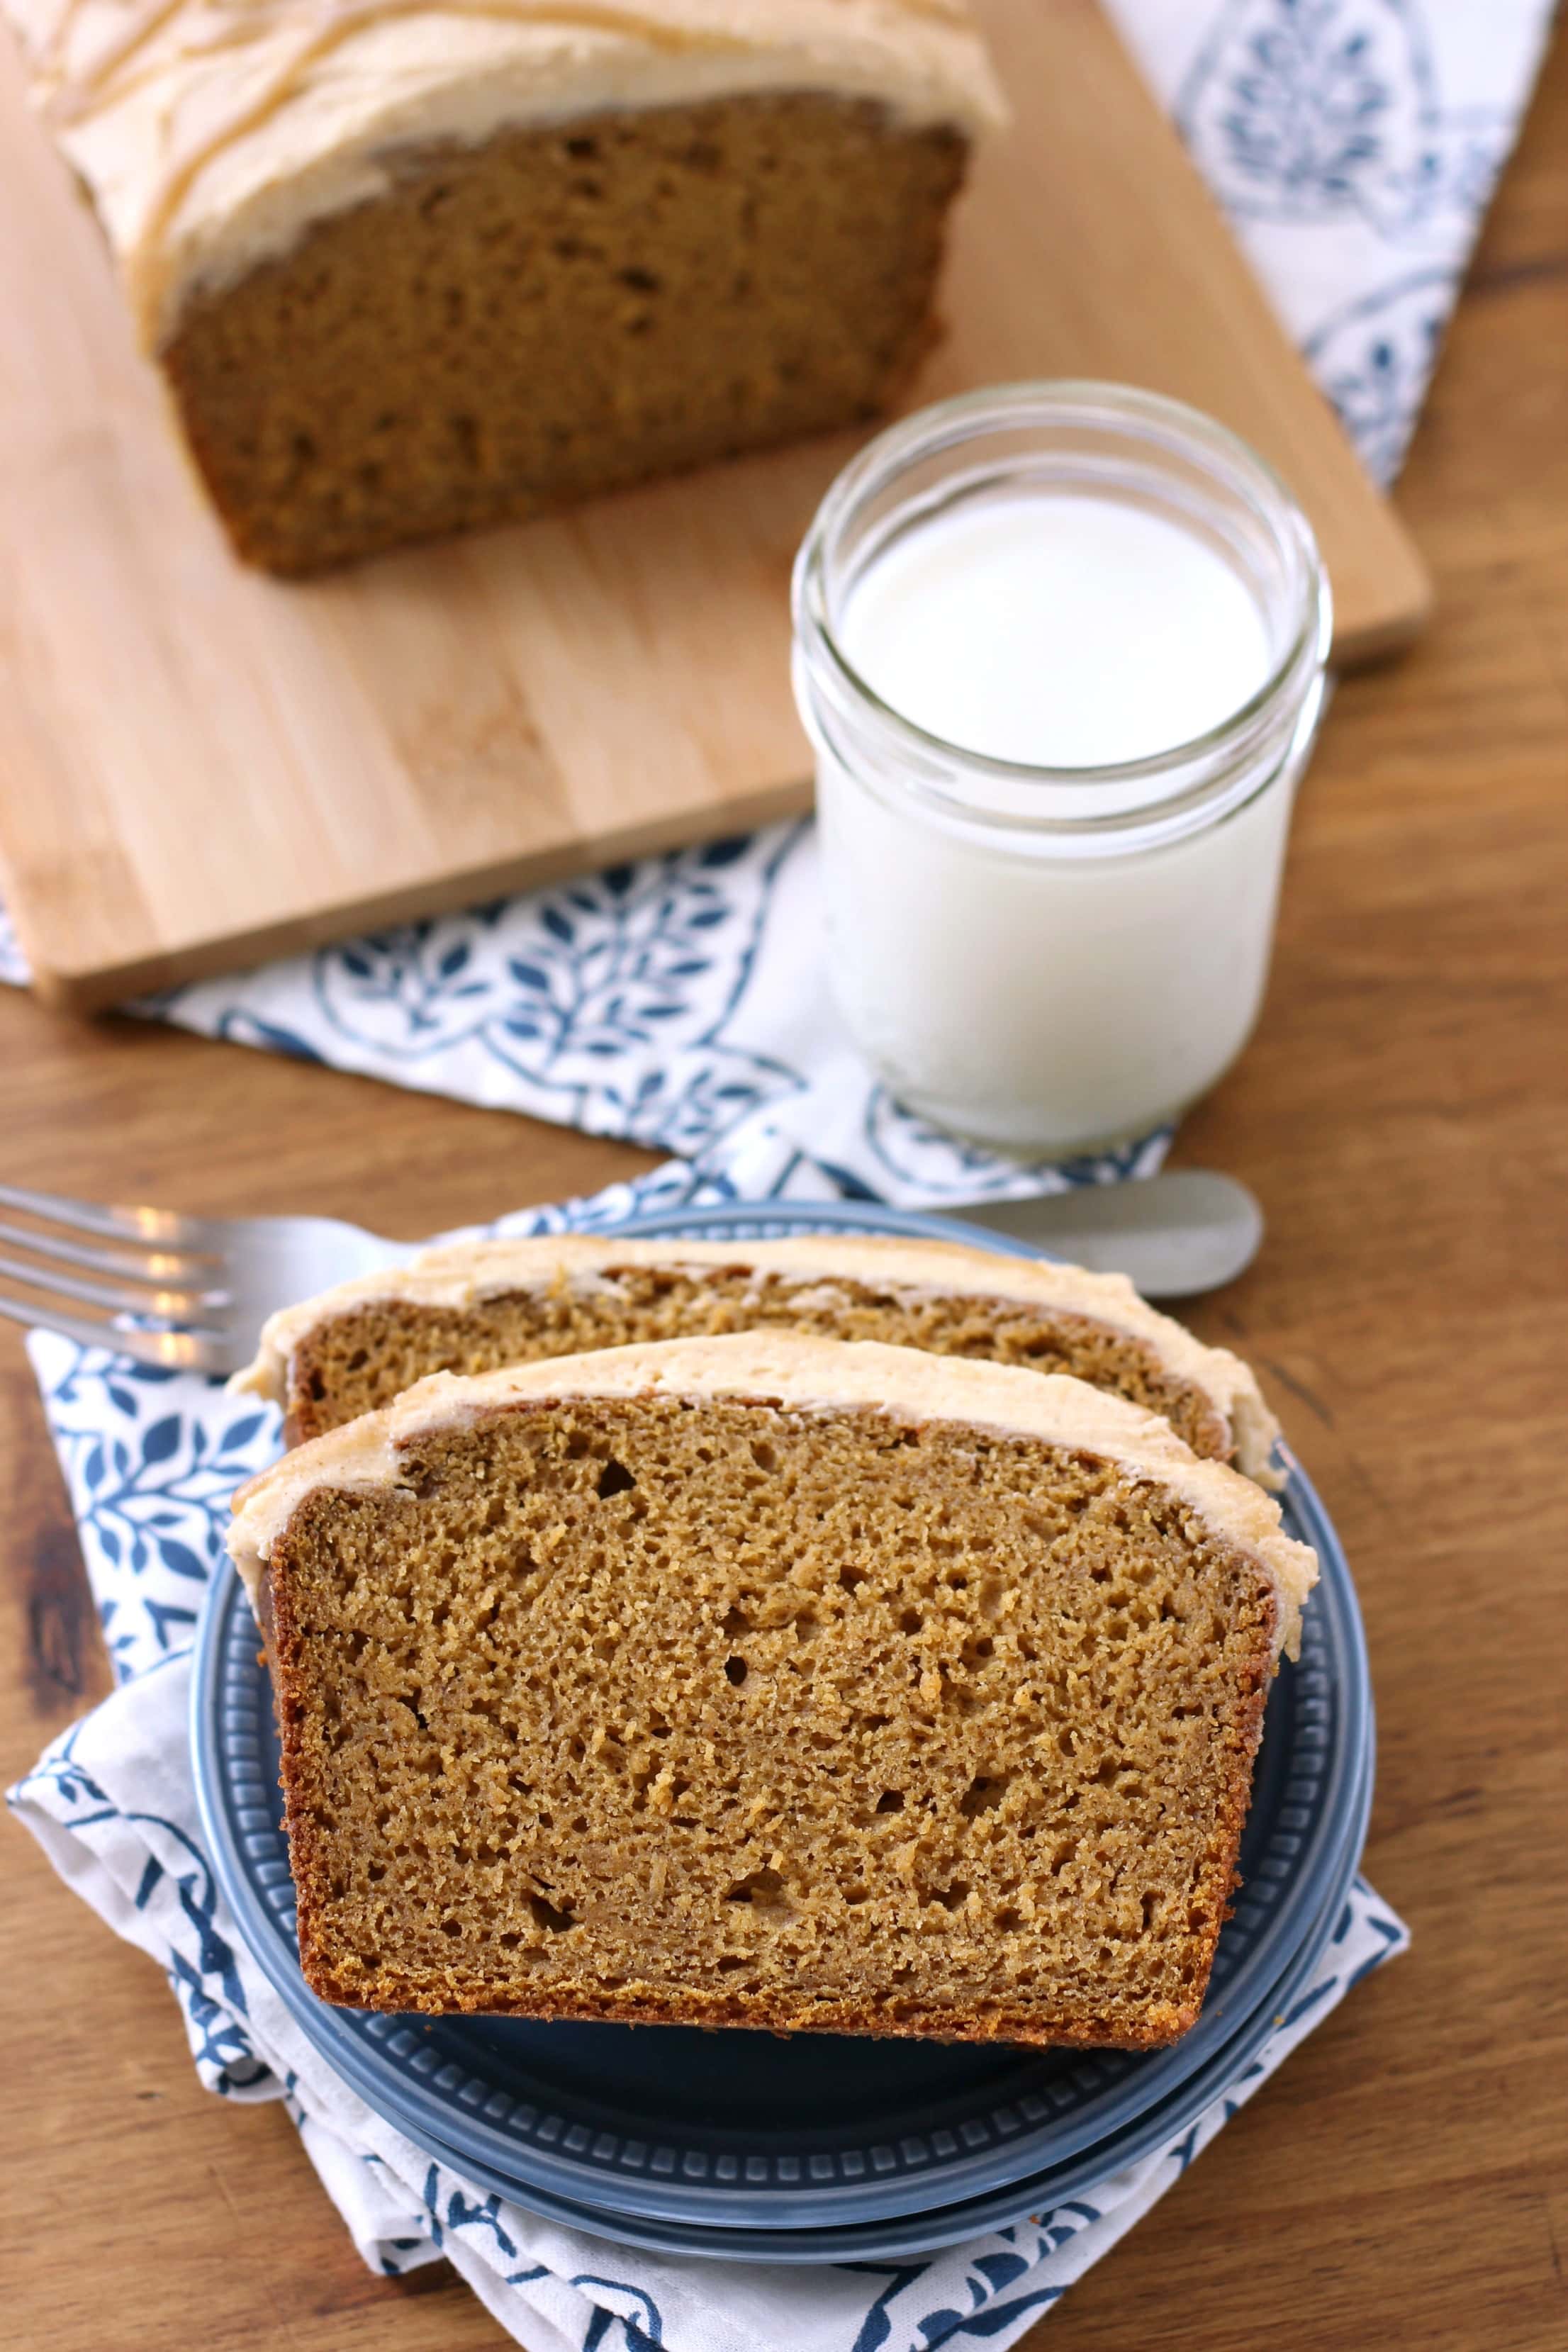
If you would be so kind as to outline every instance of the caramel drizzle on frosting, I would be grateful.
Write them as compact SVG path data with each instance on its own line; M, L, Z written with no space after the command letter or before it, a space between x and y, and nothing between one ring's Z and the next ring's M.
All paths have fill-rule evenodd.
M661 20L656 9L616 5L616 0L125 0L122 28L96 56L66 63L72 28L84 13L85 0L65 0L57 22L38 48L34 72L47 89L45 110L56 121L78 121L165 68L154 61L140 78L121 72L176 17L192 18L190 37L181 40L181 58L198 58L297 26L301 38L267 97L274 104L286 97L301 66L314 61L352 36L395 16L432 13L624 34L662 49L743 49L755 46L755 37L727 35ZM901 13L964 29L972 27L963 0L892 0Z

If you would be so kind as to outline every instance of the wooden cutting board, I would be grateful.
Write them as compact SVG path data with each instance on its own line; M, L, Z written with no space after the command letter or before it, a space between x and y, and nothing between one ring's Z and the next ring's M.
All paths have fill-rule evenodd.
M0 881L43 993L78 1010L612 860L749 826L808 803L807 759L789 693L787 585L792 556L820 495L860 436L837 436L603 502L568 518L483 534L303 586L276 583L234 564L170 429L156 373L137 357L93 217L26 108L10 45L0 41ZM976 0L1016 111L1013 128L980 158L955 226L942 305L951 331L913 388L910 405L985 382L1054 375L1125 379L1184 398L1223 419L1268 455L1294 485L1316 527L1333 582L1342 660L1383 652L1415 632L1429 603L1421 562L1312 387L1172 131L1089 0Z

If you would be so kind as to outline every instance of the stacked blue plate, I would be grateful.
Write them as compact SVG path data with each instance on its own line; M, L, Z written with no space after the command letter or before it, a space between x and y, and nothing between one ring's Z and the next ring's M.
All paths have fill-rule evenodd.
M1370 1684L1355 1594L1338 1538L1308 1482L1293 1464L1284 1504L1288 1530L1318 1550L1322 1580L1306 1614L1300 1662L1283 1665L1270 1695L1240 1862L1244 1884L1224 1931L1199 2023L1173 2049L1141 2054L958 2047L907 2042L545 2023L503 2018L411 2019L331 2008L310 1994L299 1969L271 1696L248 1606L231 1570L214 1580L199 1635L191 1725L196 1784L213 1864L245 1942L315 2047L365 2100L416 2144L480 2187L599 2235L655 2249L727 2259L813 2262L907 2258L1065 2200L1178 2137L1247 2068L1310 1979L1342 1912L1364 1838L1374 1767ZM690 1212L627 1223L626 1234L740 1239L809 1231L914 1234L1011 1251L994 1236L942 1219L860 1205Z

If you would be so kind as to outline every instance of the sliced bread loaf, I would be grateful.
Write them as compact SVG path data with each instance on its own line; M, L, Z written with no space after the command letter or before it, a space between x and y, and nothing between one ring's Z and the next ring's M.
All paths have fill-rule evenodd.
M1282 1535L1277 1505L1235 1471L1196 1458L1163 1422L1069 1378L770 1331L626 1348L466 1380L443 1375L285 1457L239 1496L229 1545L263 1622L277 1691L302 1967L321 1997L362 2007L1147 2047L1178 2036L1197 2016L1231 1887L1268 1682L1317 1570L1312 1553Z

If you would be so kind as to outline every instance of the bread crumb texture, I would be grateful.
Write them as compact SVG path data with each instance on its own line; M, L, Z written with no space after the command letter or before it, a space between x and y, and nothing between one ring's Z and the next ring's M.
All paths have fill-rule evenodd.
M500 132L478 146L412 149L395 158L385 194L316 224L289 252L188 303L163 356L200 470L242 556L283 573L308 573L405 541L547 511L658 476L872 416L896 394L931 340L930 309L947 209L963 176L968 142L952 127L902 125L875 102L793 91L601 114Z
M395 1486L310 1492L272 1546L261 1597L279 1700L303 1969L320 1995L352 2006L1144 2047L1172 2041L1195 2019L1226 1906L1272 1663L1277 1601L1267 1571L1160 1485L1096 1458L949 1422L911 1425L882 1412L809 1413L759 1401L650 1397L549 1401L433 1431L405 1447Z

